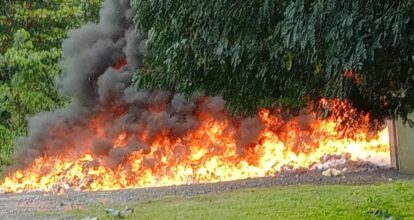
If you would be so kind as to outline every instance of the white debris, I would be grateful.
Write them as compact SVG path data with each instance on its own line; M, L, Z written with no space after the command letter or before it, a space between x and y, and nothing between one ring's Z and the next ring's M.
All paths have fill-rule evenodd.
M99 217L90 217L88 216L81 219L82 220L99 220Z
M127 207L122 211L121 212L121 216L123 217L127 217L133 213L134 213L134 208Z
M333 168L330 168L322 172L322 175L331 177L335 177L343 175L343 172L337 169Z
M134 209L129 207L125 207L125 209L121 211L116 209L109 208L105 208L104 210L108 216L109 215L112 216L114 218L125 218L134 213Z

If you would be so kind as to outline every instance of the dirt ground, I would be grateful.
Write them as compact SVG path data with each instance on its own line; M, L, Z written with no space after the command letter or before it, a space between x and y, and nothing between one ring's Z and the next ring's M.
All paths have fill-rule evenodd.
M48 216L43 213L52 212L62 212L90 205L103 205L109 207L114 204L119 205L134 203L141 201L156 200L168 196L190 196L209 193L229 191L246 188L280 186L306 184L323 185L342 184L351 184L355 185L362 184L378 183L403 179L414 179L413 175L402 174L392 169L381 169L365 172L348 173L344 176L338 177L330 177L324 176L319 172L302 172L298 171L281 174L273 177L259 178L217 183L209 184L196 184L153 188L131 189L115 191L97 192L78 192L68 191L61 195L54 195L50 193L40 192L13 194L0 194L0 213L1 219L74 219L74 217L62 213L59 217L53 216Z

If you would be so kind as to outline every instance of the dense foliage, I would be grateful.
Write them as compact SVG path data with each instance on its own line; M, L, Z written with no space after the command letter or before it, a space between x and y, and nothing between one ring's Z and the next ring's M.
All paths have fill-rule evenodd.
M146 59L148 68L135 75L135 82L138 88L169 88L189 94L200 91L209 95L222 95L233 110L248 113L254 112L257 107L267 107L284 104L299 104L290 100L317 100L323 97L348 99L359 109L372 112L375 119L381 119L398 115L404 118L414 109L414 0L400 1L389 0L385 1L365 0L348 1L334 0L295 0L291 1L269 0L236 1L224 0L211 1L197 0L132 0L137 28L149 34L147 45L150 52Z
M6 0L1 2L0 13L0 128L0 160L2 164L12 151L13 141L16 136L23 135L26 131L27 117L37 112L56 108L64 103L57 92L54 82L55 76L60 72L59 61L61 57L61 42L67 35L69 29L79 26L89 20L96 19L101 0L85 0L25 1Z

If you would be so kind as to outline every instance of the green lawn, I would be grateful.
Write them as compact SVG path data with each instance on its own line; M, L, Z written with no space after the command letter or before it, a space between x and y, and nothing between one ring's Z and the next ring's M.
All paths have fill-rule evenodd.
M294 186L257 189L248 189L229 192L191 197L172 197L157 201L151 201L130 205L135 208L135 213L126 219L235 219L351 219L414 219L414 181L403 181L374 185L352 186ZM86 209L71 211L76 217L92 216L98 216L102 219L112 219L104 215L103 207L90 207Z

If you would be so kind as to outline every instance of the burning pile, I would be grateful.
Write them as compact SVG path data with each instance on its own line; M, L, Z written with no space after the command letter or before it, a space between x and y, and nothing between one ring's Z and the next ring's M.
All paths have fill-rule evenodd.
M267 110L260 111L258 117L241 120L226 116L222 100L211 98L201 98L193 105L184 101L181 95L175 95L169 103L166 95L146 93L147 97L143 98L139 113L131 106L107 110L68 128L57 123L50 126L42 151L43 155L36 157L34 161L25 167L10 174L2 186L5 191L24 191L37 189L49 191L58 188L68 188L80 190L106 190L191 183L192 182L213 182L255 177L269 176L284 170L303 168L311 169L323 166L324 158L329 155L347 156L349 160L364 160L387 166L389 158L388 133L386 129L376 134L370 134L367 127L363 127L346 134L339 132L338 127L342 119L333 117L318 121L314 114L304 113L294 118L284 119L278 114L272 114ZM144 100L158 100L159 103L146 104ZM345 103L335 102L342 107L346 107Z
M373 134L369 129L369 115L359 115L347 102L334 100L321 100L320 104L333 113L321 120L310 108L303 110L294 116L279 110L260 110L256 117L242 118L231 116L226 111L224 101L218 97L195 97L188 99L179 94L161 91L136 90L130 87L132 74L139 68L143 68L143 57L145 49L145 35L135 32L132 26L129 1L106 0L100 14L102 18L98 24L89 24L70 33L70 38L63 43L64 54L63 65L64 72L59 82L62 92L72 98L71 104L65 109L41 113L29 120L29 135L17 141L15 157L17 164L10 171L0 187L3 191L12 192L38 190L51 191L66 189L93 191L193 183L198 182L213 182L274 175L285 170L300 169L321 169L328 156L345 158L352 161L362 160L381 165L389 165L388 129ZM352 127L347 129L342 128L345 121Z

